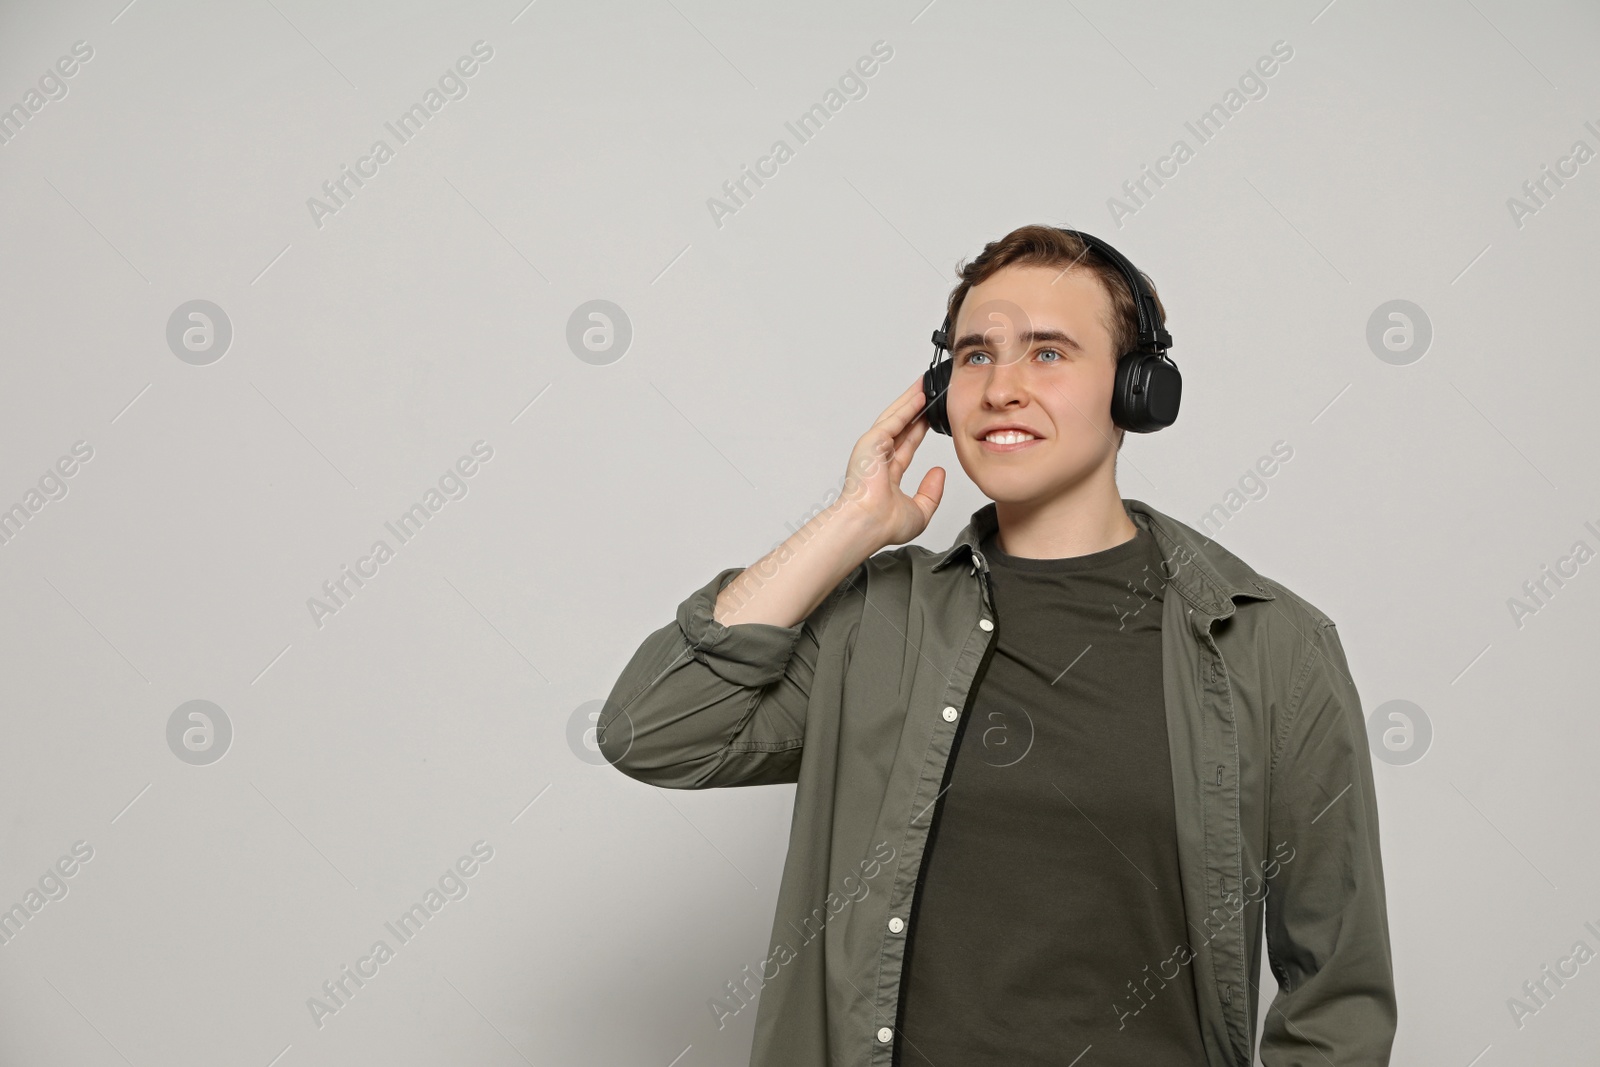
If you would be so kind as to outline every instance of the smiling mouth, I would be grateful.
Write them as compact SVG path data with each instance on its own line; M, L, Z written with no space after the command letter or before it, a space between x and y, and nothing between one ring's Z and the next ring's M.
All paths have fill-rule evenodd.
M1041 439L1023 431L1003 430L992 432L979 439L984 449L993 452L1009 452L1021 450L1038 443Z

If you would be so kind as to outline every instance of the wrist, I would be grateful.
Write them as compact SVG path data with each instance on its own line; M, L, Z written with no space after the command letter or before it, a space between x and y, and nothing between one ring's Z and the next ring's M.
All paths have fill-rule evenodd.
M857 500L842 495L820 513L815 520L824 524L823 529L829 537L834 539L853 555L863 560L891 542L880 524Z

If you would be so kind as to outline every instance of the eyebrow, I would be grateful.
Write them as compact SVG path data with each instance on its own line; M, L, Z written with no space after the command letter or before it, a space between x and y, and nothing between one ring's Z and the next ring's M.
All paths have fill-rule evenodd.
M1080 352L1084 351L1077 341L1062 331L1053 329L1023 331L1018 338L1029 346L1041 342L1052 342L1061 344ZM988 343L983 333L971 333L957 341L951 353L952 359L968 348L986 346Z

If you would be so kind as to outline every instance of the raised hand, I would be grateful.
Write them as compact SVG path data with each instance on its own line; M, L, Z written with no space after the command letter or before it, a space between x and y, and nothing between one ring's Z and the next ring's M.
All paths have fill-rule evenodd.
M841 498L845 507L854 507L884 545L902 544L916 538L928 525L942 498L946 472L940 466L928 469L914 495L907 496L899 484L928 429L928 422L920 416L925 403L920 376L880 414L868 431L859 438L851 454Z

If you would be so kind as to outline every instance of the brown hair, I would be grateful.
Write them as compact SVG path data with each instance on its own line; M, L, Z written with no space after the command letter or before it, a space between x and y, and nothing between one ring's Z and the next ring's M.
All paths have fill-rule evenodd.
M1138 340L1138 315L1133 296L1125 276L1110 259L1075 235L1051 226L1034 224L1019 227L998 240L988 243L973 261L958 266L959 283L950 293L947 303L952 332L949 342L953 345L955 322L961 304L972 287L986 280L1005 267L1017 265L1034 265L1087 270L1100 280L1109 297L1112 321L1104 323L1112 341L1114 358L1131 349ZM1165 310L1150 278L1140 270L1140 278L1164 319Z

